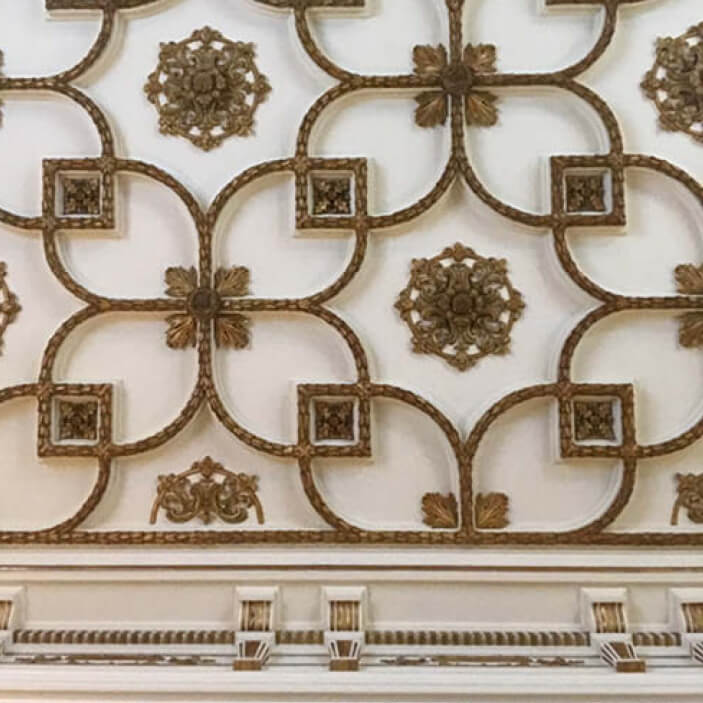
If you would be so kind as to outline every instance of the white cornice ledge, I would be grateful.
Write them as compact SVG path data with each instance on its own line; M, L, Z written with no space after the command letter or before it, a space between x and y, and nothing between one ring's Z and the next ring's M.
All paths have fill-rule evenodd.
M25 697L33 692L41 692L42 701L49 701L53 693L65 701L64 694L150 694L158 696L183 696L195 694L198 701L217 700L221 696L237 696L238 701L261 700L261 696L304 696L306 702L354 695L354 700L403 700L446 701L450 696L465 701L469 695L491 701L497 696L539 696L553 703L553 696L560 695L560 701L591 702L596 695L599 703L629 701L636 703L659 701L663 703L700 703L703 689L703 668L682 668L674 670L650 671L644 674L618 674L607 670L579 671L518 671L505 669L450 671L446 669L427 671L403 668L347 673L321 671L317 668L297 668L295 672L268 671L258 672L235 672L217 667L205 667L185 670L165 667L140 669L93 666L6 666L2 670L2 700L13 700L12 693Z

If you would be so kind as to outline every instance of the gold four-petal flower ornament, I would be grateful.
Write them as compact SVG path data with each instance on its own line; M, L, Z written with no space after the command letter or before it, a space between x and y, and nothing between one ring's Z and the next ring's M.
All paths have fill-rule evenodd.
M448 116L450 96L463 97L466 124L485 127L495 125L498 118L498 111L495 103L498 97L486 90L477 90L474 85L476 75L483 73L494 73L496 69L496 50L494 46L486 44L473 45L469 44L465 47L461 61L449 62L446 48L441 44L435 47L428 45L416 46L413 51L414 69L415 74L424 78L436 79L438 88L419 93L415 99L418 105L415 111L415 122L422 127L432 127L445 124Z
M166 294L171 297L184 299L186 312L173 314L168 317L167 344L174 349L184 349L190 346L195 346L198 326L214 324L215 346L237 349L243 349L249 345L249 318L241 314L229 312L223 309L223 299L246 296L249 291L249 271L244 267L235 266L227 269L221 268L216 271L213 285L198 280L196 268L172 267L167 270L165 276L167 285Z

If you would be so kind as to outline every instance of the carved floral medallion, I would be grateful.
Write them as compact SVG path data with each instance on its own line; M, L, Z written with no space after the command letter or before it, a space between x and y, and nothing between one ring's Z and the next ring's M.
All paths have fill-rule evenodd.
M496 69L496 51L494 46L486 44L473 45L467 44L460 61L450 63L446 49L442 44L435 47L427 45L416 46L413 51L414 71L418 76L437 80L437 88L420 93L415 98L418 105L415 111L415 122L422 127L432 127L445 124L448 116L450 96L463 98L465 118L467 125L487 127L496 124L498 117L498 111L495 105L497 98L494 94L474 87L474 78L477 73L494 73Z
M268 80L259 70L255 63L255 44L229 40L219 32L205 26L183 41L162 43L157 68L149 77L144 89L149 99L159 112L159 127L162 134L186 137L197 147L207 151L219 146L227 137L234 136L246 137L253 134L255 112L271 90Z
M174 349L182 349L195 346L198 326L213 325L216 346L242 350L249 345L249 318L242 314L229 312L224 309L226 299L248 295L249 284L249 270L243 267L219 268L215 274L214 287L198 281L198 275L195 268L172 267L166 270L165 278L167 285L166 294L171 297L184 299L186 312L173 314L167 317L167 345Z
M697 140L703 142L703 21L678 37L658 38L656 45L656 59L654 65L646 74L641 85L646 95L655 102L659 113L659 123L664 130L685 132Z
M400 294L395 306L412 332L413 352L437 355L461 371L469 369L485 356L506 354L510 347L510 334L513 326L520 317L525 306L521 294L514 289L508 277L506 261L502 259L484 258L458 242L431 259L417 259L412 262L410 283Z

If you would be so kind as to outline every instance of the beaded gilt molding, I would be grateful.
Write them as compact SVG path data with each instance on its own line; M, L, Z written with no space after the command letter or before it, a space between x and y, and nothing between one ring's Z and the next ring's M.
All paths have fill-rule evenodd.
M49 330L37 380L0 389L0 403L33 398L37 409L37 455L43 459L94 459L98 476L88 496L69 518L42 529L0 531L0 543L149 545L263 543L345 543L433 545L702 545L703 531L634 532L609 530L634 493L642 462L685 450L703 436L703 417L678 435L652 445L639 443L635 415L636 391L631 383L576 383L572 377L572 363L579 343L594 325L616 313L647 310L680 313L680 346L703 347L703 275L700 261L683 261L671 278L679 288L668 296L619 295L595 283L577 264L566 238L570 228L623 229L627 224L625 181L631 169L654 172L679 184L703 207L703 187L694 177L662 158L626 151L620 123L607 103L579 79L610 47L621 11L645 0L545 0L553 12L577 5L600 5L605 17L600 36L585 56L573 64L549 73L503 73L499 50L487 43L470 43L465 36L464 12L471 0L445 0L448 37L438 45L417 44L406 75L360 75L338 65L317 45L312 26L317 12L363 9L365 0L252 0L261 10L277 10L282 23L291 14L301 48L335 83L310 106L298 127L293 152L237 172L207 207L176 178L158 165L122 157L110 117L78 82L106 53L121 11L148 6L158 16L160 0L45 0L46 10L95 10L103 16L98 38L82 60L61 73L35 78L0 75L0 94L6 103L18 94L37 91L65 97L83 109L100 135L100 155L83 158L48 158L43 161L41 216L25 216L0 208L0 223L36 236L52 275L83 307L55 330ZM360 273L372 234L416 220L458 185L468 189L497 214L526 228L550 231L557 261L572 284L594 300L593 306L565 338L551 382L523 387L496 401L471 428L460 428L426 397L373 376L369 350L352 324L333 311L333 302ZM383 302L404 322L402 354L423 354L463 379L497 356L516 353L514 336L526 311L540 302L513 285L511 262L472 245L470 234L459 231L441 245L429 241L422 259L407 258L407 287ZM267 69L267 56L246 37L224 36L213 17L209 26L192 27L192 35L164 36L157 67L143 66L143 99L152 102L153 127L169 141L217 154L220 144L261 138L254 126L277 94L276 76ZM477 451L490 427L507 411L538 398L554 402L560 457L621 462L617 488L589 523L564 531L511 529L511 486L500 492L478 492L473 474ZM122 444L114 438L113 383L61 383L56 367L58 353L82 324L110 313L162 316L163 343L176 355L194 347L198 357L198 377L187 402L168 425L141 440ZM257 341L252 316L264 312L312 316L336 332L353 357L357 377L350 383L297 383L297 442L275 442L251 432L228 411L214 378L214 354L243 354ZM374 471L374 403L383 398L411 407L435 424L451 448L457 488L448 494L430 486L416 498L420 529L371 529L333 511L316 479L314 464L325 459L363 460ZM171 191L185 206L197 230L198 267L188 268L163 260L163 298L115 298L97 294L74 279L57 243L60 232L120 230L115 179L123 174L144 176ZM464 139L470 130L491 130L500 122L502 91L557 89L591 106L610 140L606 154L549 155L551 210L542 215L500 201L479 179ZM295 180L295 221L290 230L352 233L355 249L340 277L316 293L300 298L256 298L255 272L233 260L218 267L213 251L213 232L229 203L252 183L281 173ZM389 214L372 214L367 158L321 157L310 148L312 131L332 104L361 91L383 95L402 91L414 99L408 117L420 130L446 130L451 142L450 155L436 184L414 204ZM175 466L153 486L143 530L96 530L83 525L110 495L115 460L156 450L179 436L200 411L209 412L233 439L275 459L296 462L303 493L326 529L269 529L270 511L259 473L214 452L192 465ZM701 61L700 26L657 45L657 63L672 62L665 78L653 68L642 84L661 112L664 125L700 139ZM23 352L10 333L24 300L13 292L23 272L0 266L0 333L4 355ZM673 523L688 513L700 523L701 481L684 475L672 489ZM668 98L661 98L662 81L667 81Z

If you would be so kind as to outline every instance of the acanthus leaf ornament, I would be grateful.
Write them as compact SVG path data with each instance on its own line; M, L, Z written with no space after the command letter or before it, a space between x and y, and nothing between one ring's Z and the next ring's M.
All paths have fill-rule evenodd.
M459 522L457 501L454 493L449 493L445 495L440 493L428 493L423 496L422 500L423 522L430 527L438 529L449 529L458 527Z
M508 496L502 493L489 493L483 494L479 493L476 497L475 510L475 515L476 527L483 529L501 529L507 527L509 523L507 515L509 507L509 500Z
M164 510L169 521L179 523L183 523L198 518L208 525L216 516L227 523L236 524L248 520L250 509L254 508L258 524L264 524L263 508L257 496L258 484L258 477L229 471L208 456L201 461L193 463L190 469L180 474L159 475L156 499L151 510L150 523L155 524L160 509Z

